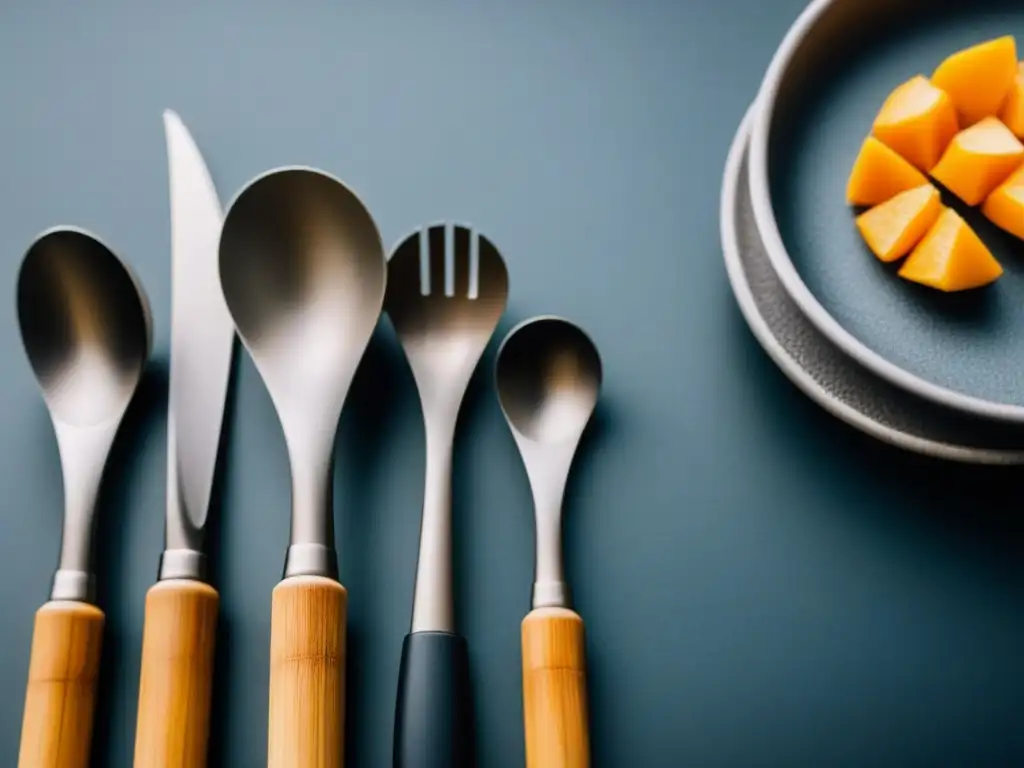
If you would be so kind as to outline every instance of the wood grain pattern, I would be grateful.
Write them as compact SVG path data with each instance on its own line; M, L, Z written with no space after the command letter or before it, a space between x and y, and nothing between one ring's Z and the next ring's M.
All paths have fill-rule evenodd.
M89 765L95 702L96 682L99 669L104 621L104 613L96 606L75 602L50 601L36 612L18 764L20 768L85 768Z
M134 761L135 768L202 768L206 765L216 630L219 595L212 586L192 580L166 580L156 584L147 592Z
M538 608L527 615L521 626L525 740L527 768L588 768L590 763L584 625L580 616L571 610L560 608Z
M274 588L272 610L268 745L268 768L342 768L344 760L345 672L347 592L342 585L331 579L313 576L299 576L283 580Z

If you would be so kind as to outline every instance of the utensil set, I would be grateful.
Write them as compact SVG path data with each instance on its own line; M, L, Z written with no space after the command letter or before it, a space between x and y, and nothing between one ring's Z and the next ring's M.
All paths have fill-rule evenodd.
M340 583L334 540L332 490L335 435L347 394L380 316L389 317L417 384L426 434L426 476L411 625L401 651L392 759L397 768L472 766L473 717L467 643L454 624L451 479L456 420L468 384L505 310L509 287L506 264L490 239L466 226L437 223L406 236L387 259L375 221L357 195L338 179L314 168L288 167L268 171L247 184L223 211L202 157L180 117L168 110L164 116L169 161L172 249L172 306L165 541L156 584L147 592L134 760L136 768L201 768L206 762L219 595L206 576L204 541L237 333L269 392L284 433L292 481L290 538L281 579L272 593L267 761L270 768L337 768L344 764L347 591ZM91 557L97 495L111 445L150 355L152 323L146 294L126 263L89 232L66 226L44 232L27 251L18 276L17 311L25 350L56 430L66 494L60 559L48 602L36 613L19 757L19 768L88 766L104 616L95 599ZM498 399L526 467L535 505L536 563L531 609L521 626L525 757L532 768L589 766L583 620L572 610L561 558L561 506L565 483L578 443L597 403L603 371L595 345L579 327L562 318L542 315L515 326L498 348L495 378Z

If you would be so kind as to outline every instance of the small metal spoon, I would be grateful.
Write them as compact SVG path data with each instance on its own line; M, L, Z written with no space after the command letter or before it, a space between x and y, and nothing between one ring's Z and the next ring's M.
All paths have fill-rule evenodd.
M268 765L272 768L334 768L343 765L346 591L338 581L332 503L334 441L345 398L381 312L386 282L386 260L379 232L367 209L349 188L322 171L292 166L267 172L246 185L227 209L220 240L219 269L224 296L241 339L263 379L281 422L290 462L292 485L291 539L281 582L274 588L272 608Z
M420 230L403 240L390 258L385 310L402 345L419 390L426 436L426 478L411 627L403 643L396 705L393 750L393 768L449 768L468 766L472 759L472 717L467 643L455 627L452 578L451 495L452 452L457 419L466 389L504 311L509 290L506 264L491 241L466 227L440 224Z
M499 348L496 366L496 383L499 401L519 449L532 487L535 510L536 559L531 611L522 622L523 688L526 761L528 768L584 768L590 761L588 726L584 627L581 617L572 610L562 562L561 519L565 485L577 446L597 403L602 377L602 364L594 343L579 327L562 318L547 316L526 320L511 330Z
M151 323L148 299L133 273L109 248L84 230L64 226L43 232L29 248L20 267L17 284L17 313L23 344L54 424L62 468L65 506L60 558L49 600L36 614L19 758L21 768L47 768L51 766L84 766L88 763L104 615L95 603L92 555L97 497L111 446L147 363L151 342Z

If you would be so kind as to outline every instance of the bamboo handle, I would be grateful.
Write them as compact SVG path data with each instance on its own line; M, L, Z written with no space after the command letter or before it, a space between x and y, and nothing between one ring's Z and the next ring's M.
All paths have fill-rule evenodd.
M268 768L342 768L344 761L345 670L347 591L334 579L315 576L296 576L281 581L273 591L271 626L268 749Z
M588 768L590 761L586 681L584 624L579 614L564 608L539 608L530 612L522 622L523 688L526 759L527 768Z
M19 768L87 768L90 758L96 685L100 662L104 617L100 609L90 604L66 601L50 601L36 612L19 756Z
M218 602L218 592L208 584L189 580L158 581L147 593L134 761L135 768L204 768L206 762Z

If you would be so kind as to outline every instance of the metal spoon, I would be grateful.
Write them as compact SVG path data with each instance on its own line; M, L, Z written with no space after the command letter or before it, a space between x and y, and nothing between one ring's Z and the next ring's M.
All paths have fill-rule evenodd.
M97 496L112 443L147 362L151 343L151 322L147 296L129 268L95 237L80 229L63 227L44 231L29 248L20 267L17 284L17 312L23 344L54 424L62 468L65 506L60 558L49 600L36 613L19 758L21 768L88 765L104 615L96 605L92 557Z
M507 267L492 242L465 227L440 224L412 234L399 245L390 259L385 308L405 351L419 391L426 433L426 480L411 628L403 643L395 717L393 765L397 768L447 768L471 764L472 721L466 639L456 633L452 591L451 484L453 441L458 414L467 386L507 304L508 286Z
M225 298L241 339L263 379L281 421L290 462L292 482L291 538L281 582L274 589L272 607L268 764L271 768L334 768L343 764L346 591L339 582L332 509L332 476L335 433L348 390L380 314L386 283L386 262L379 232L367 209L349 188L322 171L292 166L267 172L249 183L229 206L220 237L219 270Z
M602 377L602 364L594 343L579 327L562 318L547 316L526 320L511 330L500 346L496 365L496 384L500 403L521 454L532 488L535 510L536 559L531 611L521 625L526 761L528 768L584 768L590 761L588 726L584 627L581 617L572 609L562 563L561 510L565 486L576 448L597 403Z

